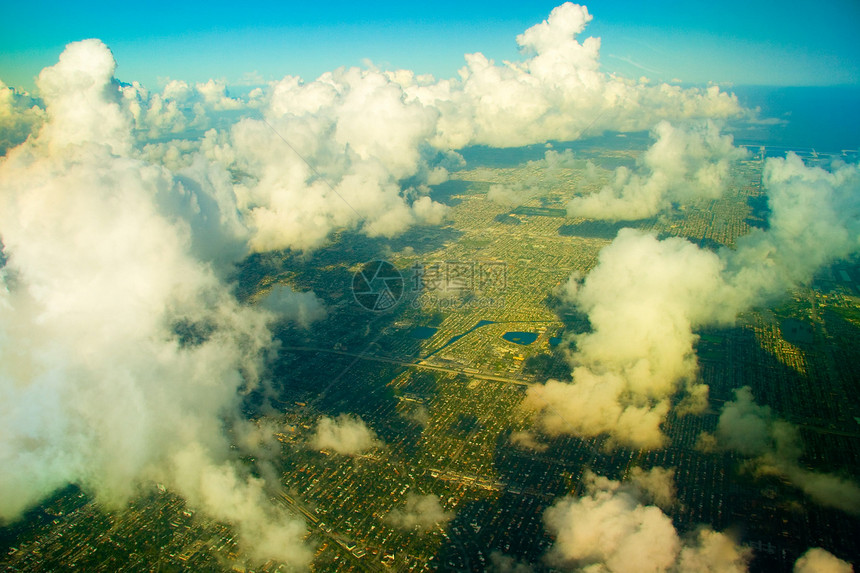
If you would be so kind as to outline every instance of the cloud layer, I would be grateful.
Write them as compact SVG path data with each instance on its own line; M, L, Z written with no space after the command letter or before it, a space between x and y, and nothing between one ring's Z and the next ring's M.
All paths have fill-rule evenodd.
M550 565L566 570L620 573L632 572L715 573L745 573L754 555L751 549L740 544L729 535L701 526L683 536L676 531L669 516L663 510L669 506L651 504L669 492L674 492L673 470L655 467L650 470L633 469L630 481L611 480L588 471L583 478L584 491L582 497L566 496L559 499L543 513L546 527L556 540L545 557ZM820 548L811 548L795 562L794 572L853 572L851 565ZM499 556L500 570L513 570L513 560Z
M530 28L516 38L524 59L499 65L480 53L466 55L466 66L460 70L458 79L435 81L402 73L396 76L409 95L441 111L434 145L457 149L473 143L499 147L512 147L553 140L568 141L606 130L635 131L650 129L661 119L725 118L742 112L736 99L714 87L706 90L684 89L674 86L633 82L601 72L599 58L600 38L588 38L580 43L577 39L592 18L586 7L568 2L554 9L546 20Z
M840 559L821 548L811 548L798 559L794 566L794 573L853 573L854 570L852 565Z
M340 454L349 455L359 454L381 445L374 431L368 427L360 417L342 414L336 418L324 416L318 420L313 434L310 439L310 443L314 448L322 450L330 450Z
M463 160L454 151L472 143L505 147L578 137L607 130L646 130L658 121L732 117L742 112L735 98L715 88L699 90L629 81L599 72L599 38L577 39L592 18L585 7L566 3L517 38L523 59L498 65L479 53L468 55L458 78L438 80L402 70L339 69L308 83L291 76L237 99L215 80L192 85L173 80L159 93L117 79L111 51L96 39L73 43L37 80L42 103L0 86L0 229L4 262L0 276L0 520L12 520L58 487L75 482L107 506L119 507L153 481L163 483L212 516L234 524L250 556L304 566L311 558L301 519L277 511L267 500L270 484L253 477L232 457L225 425L244 430L238 407L242 394L259 385L272 344L268 325L279 318L305 325L326 315L315 295L278 286L256 306L237 302L223 276L248 252L284 249L307 251L323 246L338 229L357 229L371 237L392 237L413 225L441 223L446 208L428 198L429 186L441 182ZM767 176L773 211L770 230L741 241L737 253L714 255L679 240L662 241L630 231L623 232L582 285L571 283L570 298L589 314L594 330L578 339L573 384L552 382L531 391L547 432L610 433L617 442L652 448L665 442L659 426L678 387L686 387L691 407L702 404L705 389L695 382L692 327L731 320L740 309L770 299L829 260L857 250L856 186L857 170L847 166L830 173L808 169L796 158L770 164ZM691 563L708 550L734 563L745 556L717 533L683 545L659 508L642 504L647 491L656 504L671 505L670 474L635 476L642 485L635 495L615 482L595 480L586 499L569 500L552 514L562 559L622 563L642 549L655 563ZM734 157L728 141L710 126L688 132L661 125L639 183L657 191L649 200L659 209L690 191L679 181L692 177L717 189L722 183L720 162ZM314 447L353 455L380 445L374 433L359 418L320 418L312 439ZM622 511L625 526L598 555L583 550L572 514L596 519ZM420 527L450 519L434 497L409 498L398 522ZM651 531L670 546L669 554L642 544ZM612 197L630 209L629 176ZM668 161L679 154L685 158L680 169Z
M651 571L703 572L710 571L727 573L745 571L752 554L750 549L738 545L725 534L703 527L686 541L680 538L669 517L657 506L645 504L642 490L631 484L607 479L589 472L585 477L585 494L578 498L568 496L560 499L544 513L544 518L547 528L557 538L548 555L551 564L571 569L619 573Z
M656 449L666 442L659 425L670 408L670 399L677 391L682 381L693 385L692 393L698 397L702 391L695 384L696 362L693 352L694 335L692 329L712 312L709 300L715 298L722 268L718 256L681 239L658 240L653 236L630 229L623 229L614 241L600 253L599 263L581 286L575 280L569 284L568 295L589 318L593 330L578 337L573 357L573 383L550 380L546 384L530 387L525 406L541 411L540 425L549 434L570 433L587 436L608 433L623 444Z
M714 88L703 90L631 82L599 71L599 39L576 40L592 17L584 6L566 3L553 10L548 19L517 36L523 60L496 64L479 53L468 55L458 78L437 80L405 70L339 69L307 82L291 75L239 98L230 96L224 83L213 80L192 85L173 79L158 94L135 82L124 83L113 78L112 68L79 89L79 100L67 102L81 111L66 117L71 123L50 127L88 138L111 134L117 125L130 121L138 142L150 142L141 153L175 170L198 165L202 156L218 180L232 182L233 217L242 224L244 244L253 251L280 249L310 250L323 245L335 229L357 228L368 235L390 237L415 224L437 224L445 215L444 207L427 197L428 186L446 180L447 169L461 161L453 150L475 144L509 147L552 140L570 140L611 129L625 131L648 129L661 119L680 120L733 117L743 113L735 98ZM7 126L11 143L18 141L38 122L40 111L5 97L0 102L0 127ZM120 96L110 108L101 105L104 117L85 114L96 94ZM68 90L66 84L53 82L49 73L40 84L41 91ZM112 59L108 51L64 56Z
M257 307L237 303L223 279L231 264L250 252L277 249L309 250L323 245L336 229L357 228L369 236L392 236L415 224L441 222L445 208L429 199L427 185L444 181L447 167L462 161L451 149L470 143L520 144L493 131L520 96L540 102L542 118L527 138L573 134L564 116L573 109L553 111L546 107L579 99L577 73L590 79L593 99L605 92L606 78L596 72L597 40L580 46L573 38L590 18L584 9L567 4L518 40L531 57L520 65L495 66L479 55L470 56L461 80L437 82L406 73L341 68L309 83L290 77L236 99L216 80L193 85L171 80L160 94L116 79L113 55L98 39L69 44L57 63L41 72L37 85L43 105L3 87L0 105L3 157L0 167L0 235L4 251L0 297L0 365L2 422L0 516L8 521L64 483L76 482L107 505L120 506L149 481L163 482L215 517L234 523L253 554L301 565L309 558L299 520L278 514L265 501L263 483L249 477L230 458L223 422L238 424L240 394L257 384L271 342L267 325L277 317L305 324L324 315L314 295L278 287ZM354 453L375 444L372 432L356 421L323 419L318 428L319 446ZM689 100L694 111L736 113L737 103L723 93L678 92L665 101Z
M250 557L263 560L271 558L302 566L312 555L302 542L304 523L271 507L261 481L250 477L231 458L222 425L238 415L239 392L255 386L270 342L268 312L239 304L209 264L195 256L195 220L164 206L185 204L193 193L206 193L204 185L192 191L167 170L131 157L132 133L112 79L115 64L106 47L96 40L70 44L57 65L43 71L38 81L48 116L37 137L10 152L0 166L0 230L7 262L0 272L0 471L0 518L10 521L58 487L75 482L108 507L121 507L151 481L166 484L209 515L235 524Z

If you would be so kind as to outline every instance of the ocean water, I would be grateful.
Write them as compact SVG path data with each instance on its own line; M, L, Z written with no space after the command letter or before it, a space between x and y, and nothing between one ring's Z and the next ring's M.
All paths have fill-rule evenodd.
M725 90L737 95L740 104L747 108L760 110L755 121L732 121L723 129L733 135L736 144L769 146L768 156L778 156L789 150L829 153L860 149L860 86L806 87L738 86ZM492 167L514 167L526 161L542 159L548 147L545 143L520 147L498 149L485 146L471 146L459 151L470 168L481 166ZM550 142L556 152L571 148L579 158L591 157L593 149L646 149L652 142L649 132L622 133L610 132L572 142Z
M858 150L860 146L860 86L804 87L738 86L729 90L737 95L742 106L761 109L759 117L771 122L755 124L735 124L731 126L737 144L761 144L792 149L813 149L819 152L839 152L845 150Z

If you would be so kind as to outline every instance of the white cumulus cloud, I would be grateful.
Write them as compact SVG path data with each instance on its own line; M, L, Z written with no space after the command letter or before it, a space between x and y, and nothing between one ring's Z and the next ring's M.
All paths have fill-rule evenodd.
M454 517L454 513L445 510L440 501L439 497L432 494L421 495L409 493L404 506L393 510L385 518L396 527L407 530L415 529L421 531L427 531L445 524Z
M737 240L736 250L708 251L680 238L657 239L654 235L623 228L614 241L600 252L598 263L581 284L574 278L567 286L567 298L588 317L592 330L577 336L571 357L572 382L553 381L530 387L524 406L539 412L539 425L549 434L568 433L586 436L608 433L614 442L640 448L658 448L666 443L660 427L674 395L683 390L687 395L681 406L684 412L700 411L706 405L707 387L697 381L697 362L694 352L695 328L732 323L741 311L775 301L794 286L809 279L823 265L860 251L860 168L856 165L837 164L831 171L805 165L795 154L786 158L767 160L763 181L771 209L768 230L756 229Z
M198 208L183 218L182 210L166 210L212 191L206 184L191 188L162 167L132 157L131 121L120 104L121 96L112 78L115 64L109 51L101 42L90 40L69 45L56 66L44 70L37 81L48 113L38 136L10 151L0 165L0 230L6 263L0 271L0 483L0 520L12 520L57 488L75 482L107 507L119 508L154 481L167 485L203 512L234 525L249 556L258 561L275 559L300 567L313 555L303 541L304 522L270 505L262 483L233 460L223 425L239 418L240 393L254 387L271 342L266 313L238 303L211 264L195 255Z
M317 422L315 430L310 439L311 447L322 450L330 450L340 454L349 455L359 454L380 446L381 444L373 430L369 428L361 418L346 414L342 414L336 418L322 416Z
M41 125L44 112L29 94L21 93L10 87L0 80L0 156L4 155L7 150L23 142L35 130Z
M838 558L822 548L811 548L800 557L795 563L794 568L794 573L853 573L854 570L851 564Z
M568 216L615 220L629 220L647 218L669 208L673 202L682 202L701 197L708 198L720 197L729 183L732 164L748 155L745 149L734 146L731 136L722 135L714 121L709 121L684 128L674 127L664 120L651 131L656 140L641 158L639 168L634 172L623 166L616 169L612 182L593 194L575 197L568 205Z
M497 64L480 53L468 54L457 79L429 81L405 72L394 76L405 87L407 94L440 112L434 143L437 147L457 149L470 144L482 144L498 147L512 147L554 140L567 141L607 130L634 131L649 129L662 119L677 120L732 117L742 113L736 98L721 91L716 86L703 90L634 82L600 72L600 39L591 37L580 42L577 38L592 18L586 7L568 2L555 8L546 20L528 29L516 38L523 56L522 60Z
M579 498L568 496L561 498L544 513L546 528L557 538L548 555L551 564L570 569L619 573L675 571L689 573L703 571L744 572L751 557L751 550L737 544L725 534L704 528L689 540L681 540L670 519L659 507L644 503L642 490L630 484L608 479L589 472L585 477L585 494Z

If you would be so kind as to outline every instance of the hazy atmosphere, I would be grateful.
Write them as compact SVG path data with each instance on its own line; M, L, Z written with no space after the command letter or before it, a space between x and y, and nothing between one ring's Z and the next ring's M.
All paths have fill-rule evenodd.
M674 3L359 5L149 5L144 8L43 3L9 6L0 33L0 560L5 570L396 571L853 571L860 527L860 187L860 6L835 0L801 8L774 2Z

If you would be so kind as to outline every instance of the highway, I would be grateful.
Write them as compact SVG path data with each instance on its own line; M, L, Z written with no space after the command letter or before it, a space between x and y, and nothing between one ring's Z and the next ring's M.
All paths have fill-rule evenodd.
M408 362L395 359L366 354L355 353L331 349L312 347L284 346L282 350L294 352L315 352L339 355L366 360L381 362L419 369L432 370L449 373L460 374L477 379L500 382L524 386L529 386L534 383L517 379L491 374L487 374L469 371L464 368L453 368L428 364L421 362Z

